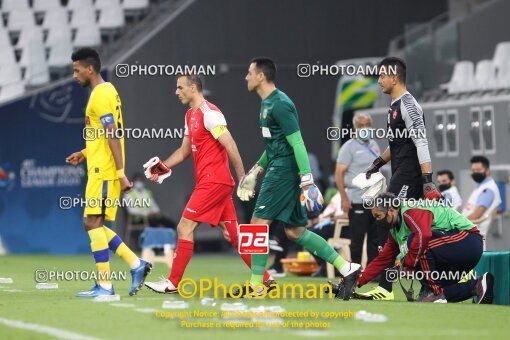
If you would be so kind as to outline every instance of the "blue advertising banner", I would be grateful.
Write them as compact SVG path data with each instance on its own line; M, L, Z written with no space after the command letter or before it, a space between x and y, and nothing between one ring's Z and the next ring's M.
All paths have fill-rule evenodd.
M85 145L82 132L84 125L84 112L90 91L70 80L0 107L0 237L8 253L33 253L72 254L89 252L89 241L83 229L82 222L83 208L77 207L61 207L61 203L66 197L75 198L83 197L86 183L86 167L85 163L75 167L65 163L65 158L73 152L83 149Z

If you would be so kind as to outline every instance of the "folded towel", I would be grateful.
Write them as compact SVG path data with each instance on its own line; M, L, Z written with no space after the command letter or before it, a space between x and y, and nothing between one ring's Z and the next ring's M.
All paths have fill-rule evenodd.
M375 197L386 190L386 179L383 174L379 172L372 174L370 178L366 180L366 173L361 173L352 180L352 184L357 187L361 189L367 189L362 196L362 199L371 199Z

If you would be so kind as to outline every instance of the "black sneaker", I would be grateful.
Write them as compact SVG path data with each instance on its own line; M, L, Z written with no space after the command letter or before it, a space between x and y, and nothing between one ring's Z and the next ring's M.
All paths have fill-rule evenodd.
M336 297L343 300L348 301L352 296L356 287L359 278L361 274L361 267L359 264L355 264L351 263L351 266L355 265L359 268L356 269L348 275L344 276L342 282L342 283L344 287L343 293L341 288L336 296Z
M423 284L421 285L420 291L417 298L416 299L417 302L422 302L422 300L428 296L433 295L434 295L433 289L430 287Z
M277 280L270 279L263 282L263 283L267 288L267 293L275 289L277 289L278 285L276 281Z
M335 296L336 296L339 291L340 287L339 288L340 284L339 283L335 283L329 280L328 281L328 282L330 286L325 288L324 290L325 294L329 294L331 292L332 295Z
M492 304L494 296L493 286L494 284L494 277L491 273L487 272L477 279L474 290L477 297L477 304Z

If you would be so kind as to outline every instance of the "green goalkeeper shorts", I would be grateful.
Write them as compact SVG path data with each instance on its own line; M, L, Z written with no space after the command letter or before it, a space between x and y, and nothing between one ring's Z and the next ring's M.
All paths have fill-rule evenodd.
M301 190L299 186L300 179L296 171L292 169L286 169L282 167L270 166L263 180L253 215L259 218L271 220L278 220L286 224L286 226L306 226L308 220L307 219L306 209L300 203L300 199Z

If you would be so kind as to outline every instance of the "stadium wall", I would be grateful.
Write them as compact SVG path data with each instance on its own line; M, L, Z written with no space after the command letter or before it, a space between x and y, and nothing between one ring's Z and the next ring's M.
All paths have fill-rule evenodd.
M70 254L90 252L89 240L84 234L82 223L83 208L69 208L69 201L65 198L78 199L84 195L86 179L86 164L74 167L65 163L65 157L84 148L85 142L82 137L84 122L84 110L88 97L88 92L73 81L66 80L0 107L0 115L2 119L0 126L0 235L8 252L13 253L37 253Z

